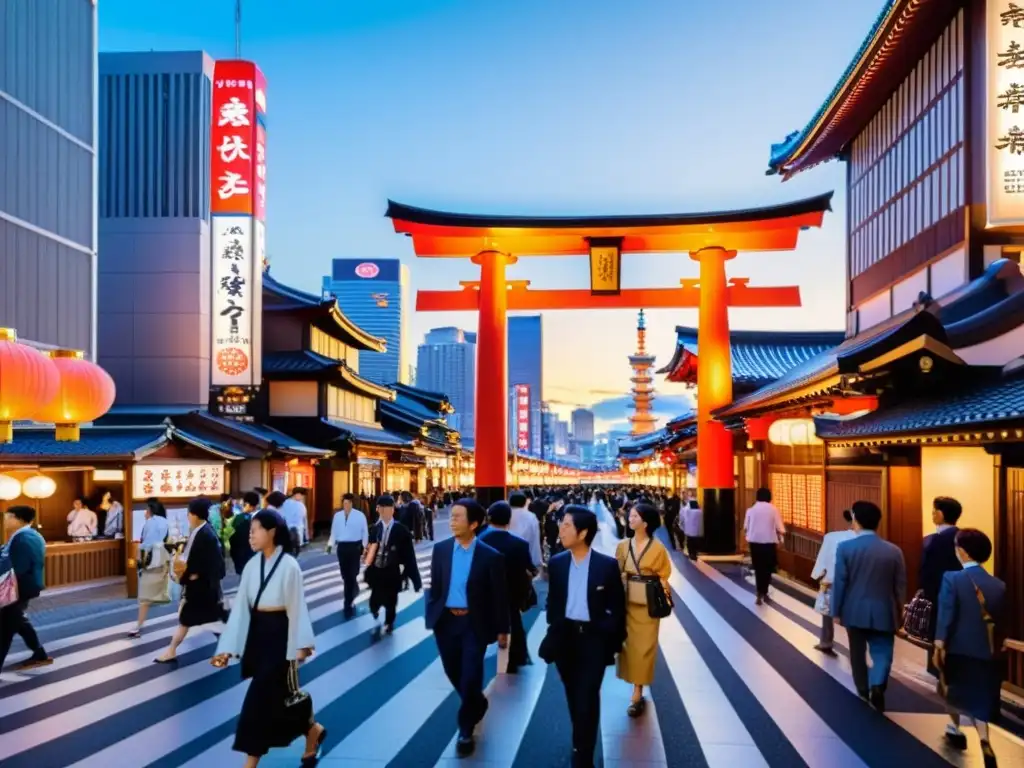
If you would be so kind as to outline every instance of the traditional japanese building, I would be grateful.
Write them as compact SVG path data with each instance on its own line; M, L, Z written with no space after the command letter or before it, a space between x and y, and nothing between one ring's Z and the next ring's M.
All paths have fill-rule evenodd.
M332 451L333 455L313 467L315 498L307 503L316 522L326 525L345 492L362 493L369 497L393 490L427 491L429 470L449 470L458 447L458 435L440 420L451 408L444 394L424 392L405 385L381 386L359 375L359 352L384 350L384 340L363 331L343 314L334 298L321 298L284 285L265 273L263 297L263 386L256 409L260 419L308 444Z
M656 418L652 412L655 396L651 371L655 358L646 352L646 332L644 312L641 308L638 316L636 352L628 358L633 372L631 393L633 405L633 413L628 417L631 424L631 434L635 436L647 434L655 430Z
M1019 357L1024 350L1024 282L1019 269L1024 219L1024 135L1019 127L1022 92L1017 73L1024 65L1024 10L1009 0L888 0L847 70L806 125L772 148L768 171L787 179L819 163L838 158L847 165L847 337L839 346L808 361L784 377L716 412L718 418L768 444L768 472L777 498L808 496L811 486L824 486L787 543L796 573L805 575L821 532L836 527L843 508L859 497L876 501L883 508L887 536L902 547L913 577L923 534L930 532L932 501L937 494L958 497L965 509L959 525L979 528L993 535L997 552L989 566L1009 584L1015 637L1024 637L1024 516L1017 475L1024 471L1018 429ZM1024 657L1017 653L1017 683L1024 681Z

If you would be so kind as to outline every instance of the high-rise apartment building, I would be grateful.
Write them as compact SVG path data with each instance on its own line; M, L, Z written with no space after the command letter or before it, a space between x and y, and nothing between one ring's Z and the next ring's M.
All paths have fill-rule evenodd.
M97 262L96 199L97 7L91 0L5 0L0 5L0 275L0 326L16 328L21 341L40 346L79 349L92 359L96 357Z
M380 384L409 383L413 364L409 320L412 309L409 269L397 259L364 260L339 258L332 261L332 274L324 277L322 283L323 295L336 297L345 315L369 333L387 339L386 353L360 352L360 375Z
M100 314L99 319L100 362L117 383L117 403L121 406L152 405L190 407L206 407L210 397L211 315L211 138L214 60L202 51L180 52L105 53L100 56L99 171Z
M542 411L543 391L543 327L541 315L508 317L508 372L509 402L517 401L517 408L509 407L509 449L534 456L541 456L543 433ZM518 399L522 398L524 391L529 401L528 446L525 452L519 445Z
M476 336L454 327L432 329L425 336L424 343L418 347L416 366L418 388L446 394L455 409L455 413L448 417L449 424L460 432L463 444L472 445L474 440L475 406Z
M577 454L582 461L587 462L592 461L595 436L594 425L594 412L584 408L576 408L571 415L571 424L573 441L577 447Z

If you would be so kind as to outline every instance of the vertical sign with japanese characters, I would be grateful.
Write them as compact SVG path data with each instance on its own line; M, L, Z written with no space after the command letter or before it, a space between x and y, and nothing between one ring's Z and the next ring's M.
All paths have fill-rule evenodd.
M1024 224L1024 0L988 0L986 5L987 21L987 49L988 85L986 102L987 216L989 228Z
M516 445L518 452L529 452L530 446L530 389L528 385L517 383L514 387L515 403Z
M211 137L211 276L212 282L211 387L256 387L261 383L262 277L265 252L266 168L265 81L261 72L251 61L217 61L214 71Z

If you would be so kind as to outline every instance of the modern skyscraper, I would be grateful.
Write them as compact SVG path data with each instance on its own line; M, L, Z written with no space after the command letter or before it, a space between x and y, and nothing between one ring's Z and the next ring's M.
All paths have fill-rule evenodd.
M628 416L632 426L631 435L647 434L655 430L656 418L652 412L653 402L655 398L651 369L655 360L655 356L647 354L645 344L646 331L644 313L641 308L638 319L637 332L637 351L628 358L634 373L631 379L633 384L632 395L634 413Z
M100 362L116 381L118 406L151 405L205 407L210 400L211 294L211 238L210 225L213 58L202 52L143 52L135 53L105 53L100 56L99 289L99 336Z
M424 343L418 347L416 367L417 373L417 388L446 394L455 409L455 413L448 417L449 424L460 432L463 444L472 444L474 440L474 430L476 351L475 334L468 334L454 326L430 330L425 336Z
M360 375L380 384L408 383L413 363L409 319L412 308L409 270L397 259L364 260L339 258L332 261L332 274L324 277L322 284L323 294L336 297L345 315L369 333L387 339L386 353L360 352Z
M586 443L593 444L594 440L594 413L586 408L577 408L571 413L572 432L574 440L580 443Z
M4 275L0 292L0 326L15 328L23 342L81 350L94 361L97 347L96 193L97 5L80 0L53 0L46 2L7 0L0 5L0 192L0 274Z
M517 439L517 418L518 408L509 408L509 449L539 457L542 451L543 351L543 327L541 315L508 317L508 381L510 404L516 396L516 386L525 387L529 402L529 412L528 449L524 451L519 446Z

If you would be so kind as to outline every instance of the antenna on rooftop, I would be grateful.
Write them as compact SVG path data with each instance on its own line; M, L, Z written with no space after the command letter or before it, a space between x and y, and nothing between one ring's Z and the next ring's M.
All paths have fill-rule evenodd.
M242 12L242 0L235 0L235 59L241 59L241 34Z

